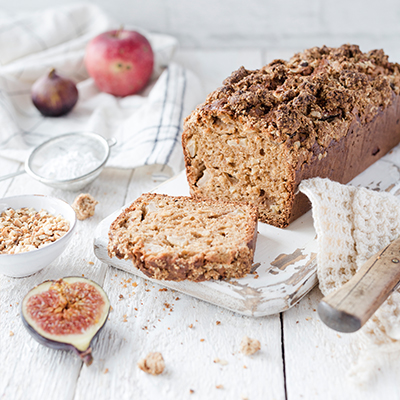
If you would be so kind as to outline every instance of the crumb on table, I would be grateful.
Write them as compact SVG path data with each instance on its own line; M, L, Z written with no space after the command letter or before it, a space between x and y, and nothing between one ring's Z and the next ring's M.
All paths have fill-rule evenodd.
M261 346L259 341L256 339L249 338L248 336L244 336L241 342L240 347L240 352L244 354L245 355L251 355L255 353L260 350Z
M139 360L138 364L137 364L140 369L148 374L157 375L161 374L164 370L165 366L165 363L161 353L157 352L151 352L143 359Z
M83 220L88 218L94 215L95 209L95 207L98 203L91 195L86 193L84 195L83 193L78 196L77 196L72 205L71 205L75 212L77 216L78 220Z

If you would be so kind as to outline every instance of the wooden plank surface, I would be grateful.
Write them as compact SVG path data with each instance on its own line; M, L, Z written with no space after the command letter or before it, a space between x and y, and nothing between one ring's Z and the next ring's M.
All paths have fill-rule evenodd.
M296 306L283 314L256 319L242 316L170 290L160 292L161 286L101 264L94 256L92 244L93 232L101 220L130 200L160 183L153 175L162 172L155 166L129 171L106 169L94 183L85 189L99 201L94 218L79 222L74 237L65 253L44 270L30 277L17 279L0 276L0 399L86 399L106 400L113 399L263 399L289 400L300 399L379 399L392 400L400 398L398 380L400 365L397 354L369 355L356 377L350 373L361 353L362 344L357 334L339 335L322 324L316 313L317 303L322 297L318 289L314 290ZM70 353L51 350L36 343L22 327L19 308L22 298L30 288L46 279L51 279L73 274L89 277L102 285L109 296L113 307L109 321L94 344L94 363L89 367L83 366L79 360ZM254 69L270 56L259 51L181 51L177 55L181 63L194 68L201 77L206 92L212 89L234 69L242 65ZM35 181L27 175L22 175L10 181L0 182L0 196L28 193L40 193L58 196L71 203L77 194L51 189ZM136 367L137 361L151 351L160 351L165 358L166 370L161 376L148 376ZM238 352L240 341L245 334L261 341L261 351L252 356L245 356ZM0 170L5 174L18 169L20 164L0 159Z

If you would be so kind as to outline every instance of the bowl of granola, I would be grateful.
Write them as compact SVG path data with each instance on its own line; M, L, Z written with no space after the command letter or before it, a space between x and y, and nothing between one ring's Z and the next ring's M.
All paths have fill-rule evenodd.
M70 205L61 199L43 195L19 195L0 199L0 273L12 277L24 277L39 271L51 263L64 251L72 237L76 224L76 214Z

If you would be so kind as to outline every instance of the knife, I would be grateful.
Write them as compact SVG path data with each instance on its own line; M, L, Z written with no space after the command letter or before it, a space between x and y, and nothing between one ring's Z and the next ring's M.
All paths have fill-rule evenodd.
M331 293L322 299L318 306L318 313L322 321L329 327L337 331L350 333L360 329L388 297L400 284L400 238L398 238L375 255L368 260L347 283L337 290Z

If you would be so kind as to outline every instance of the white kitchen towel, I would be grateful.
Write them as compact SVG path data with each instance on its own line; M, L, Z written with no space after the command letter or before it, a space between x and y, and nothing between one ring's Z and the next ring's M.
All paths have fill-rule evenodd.
M34 147L46 140L59 134L86 130L97 133L106 138L116 137L118 143L112 150L107 167L132 168L148 164L161 164L169 168L165 168L166 173L177 173L182 167L183 157L180 142L183 118L202 100L203 95L199 79L190 71L170 61L177 44L176 39L171 36L140 31L149 39L155 54L155 67L151 81L146 89L139 94L120 98L99 91L87 73L83 61L86 45L95 36L108 30L120 28L120 24L113 20L94 4L76 4L37 12L10 15L0 11L0 156L20 161L24 161ZM77 84L79 99L74 109L65 117L43 117L31 102L30 88L36 79L49 72L54 67L57 73L71 79ZM140 29L126 26L125 29Z
M317 233L318 251L317 258L319 285L322 292L325 296L345 284L367 260L391 242L400 236L400 189L396 186L392 189L392 193L380 192L348 185L344 185L321 178L313 178L302 182L299 190L307 195L311 202L314 225ZM370 345L385 351L400 350L400 290L398 289L386 300L360 331Z
M312 213L317 236L318 247L317 258L317 271L321 292L326 295L345 284L367 260L381 249L400 236L400 185L393 186L389 193L375 191L337 183L327 179L313 178L302 182L299 189L308 196L312 204ZM389 362L389 357L395 360L400 349L400 288L388 298L360 330L354 334L359 348L352 347L356 356L348 371L348 378L354 383L363 385L373 382L380 368Z

